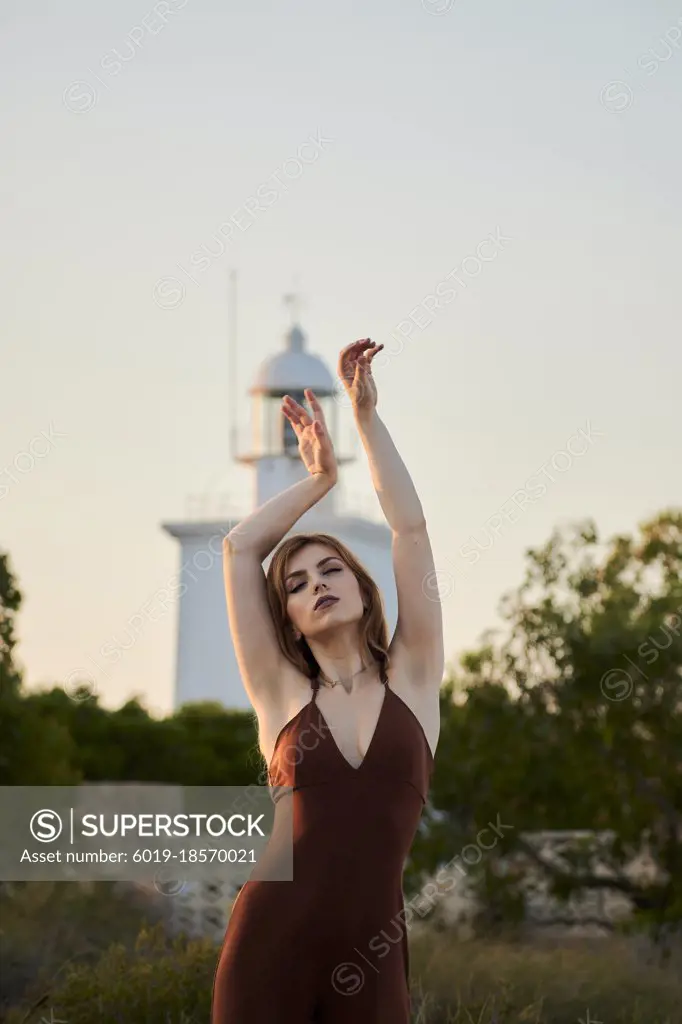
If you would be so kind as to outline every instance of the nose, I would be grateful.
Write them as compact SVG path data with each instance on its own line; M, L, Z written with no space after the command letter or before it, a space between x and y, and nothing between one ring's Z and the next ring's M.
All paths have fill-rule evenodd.
M315 586L315 592L317 592L320 587L321 586L326 588L326 583L323 581L318 581Z

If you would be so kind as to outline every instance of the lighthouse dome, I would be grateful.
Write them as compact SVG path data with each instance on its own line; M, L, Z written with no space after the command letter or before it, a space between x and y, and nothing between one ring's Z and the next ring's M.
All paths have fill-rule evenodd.
M305 350L306 337L299 324L293 324L285 336L286 349L265 359L258 369L254 382L250 390L251 394L270 394L274 396L281 396L287 393L300 392L306 388L311 388L318 397L334 394L334 380L322 359Z

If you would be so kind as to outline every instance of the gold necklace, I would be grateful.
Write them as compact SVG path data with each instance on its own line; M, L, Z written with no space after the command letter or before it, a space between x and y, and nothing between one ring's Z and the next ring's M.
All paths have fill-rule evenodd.
M357 676L366 670L370 666L364 666L351 676L342 678L335 680L331 680L323 673L321 669L319 671L318 676L321 682L322 682L330 688L334 687L340 683L350 682Z

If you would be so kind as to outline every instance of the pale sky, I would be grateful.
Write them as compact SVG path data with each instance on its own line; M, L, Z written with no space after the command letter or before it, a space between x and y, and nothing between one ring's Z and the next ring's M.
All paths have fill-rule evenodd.
M335 367L338 350L354 338L371 336L396 353L377 372L379 408L415 481L427 516L444 595L447 658L452 661L497 620L498 599L521 582L525 548L546 542L554 526L592 516L606 538L681 500L680 313L682 7L667 0L590 1L367 0L361 4L214 0L121 0L117 4L5 0L0 11L0 68L2 160L2 430L0 434L0 548L8 552L24 596L17 649L30 686L56 682L100 648L178 568L179 549L159 523L186 516L188 494L229 492L236 508L249 507L251 471L229 464L227 280L233 266L239 274L239 417L249 427L248 387L260 361L278 348L289 319L281 299L298 279L310 349ZM138 641L98 687L103 703L114 707L135 692L160 714L172 707L176 608L143 630ZM345 478L350 493L371 495L368 468L361 457ZM420 323L400 351L389 335L411 315ZM488 544L490 517L499 525L497 539L475 562L461 553ZM451 298L427 320L421 302L433 294ZM221 225L231 236L222 256L214 239ZM534 497L519 508L508 501L522 490ZM206 244L211 260L192 258Z

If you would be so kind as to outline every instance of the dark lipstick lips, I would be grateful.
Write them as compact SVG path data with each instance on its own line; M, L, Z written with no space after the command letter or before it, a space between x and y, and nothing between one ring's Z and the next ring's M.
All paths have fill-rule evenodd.
M335 602L339 600L331 595L325 595L317 599L313 610L317 610L324 601Z

